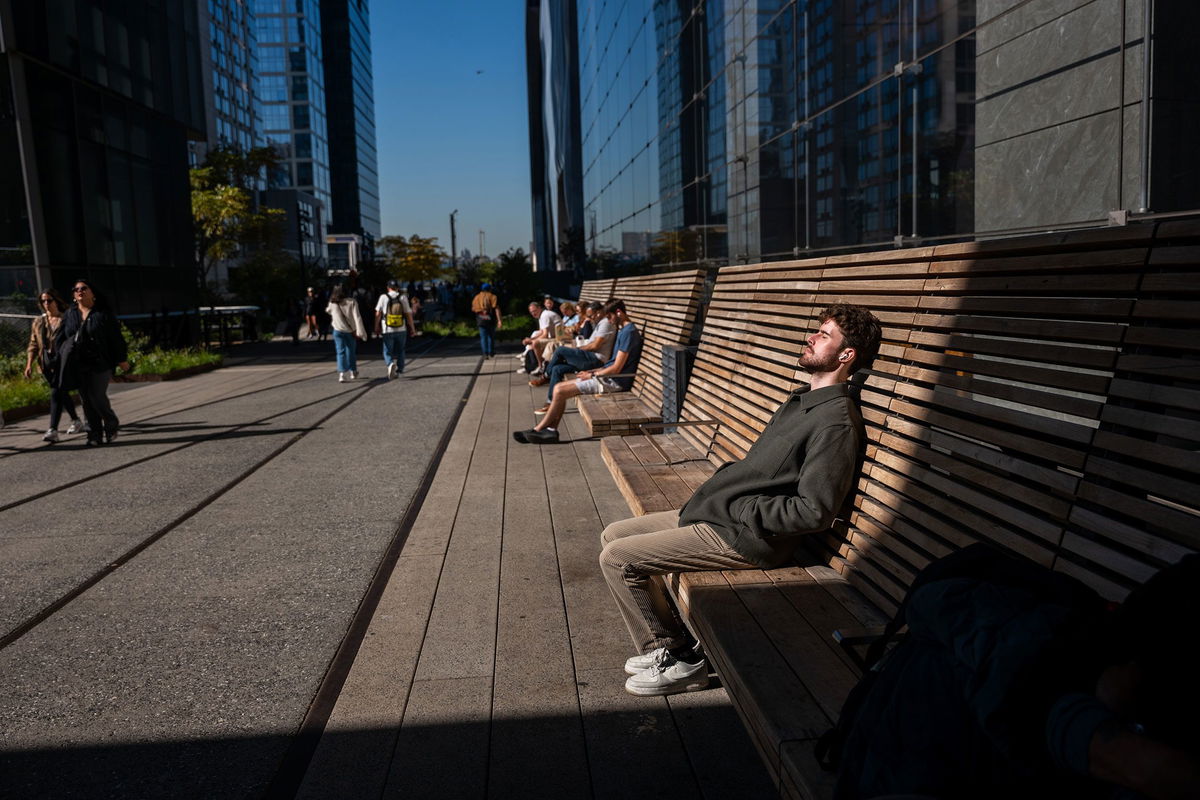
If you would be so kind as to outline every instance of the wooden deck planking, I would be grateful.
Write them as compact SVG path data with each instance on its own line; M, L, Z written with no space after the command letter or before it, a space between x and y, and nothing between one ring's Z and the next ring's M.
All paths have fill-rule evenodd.
M598 569L599 534L605 525L629 514L578 414L569 411L560 425L565 444L541 447L512 444L509 431L531 427L542 395L495 361L484 363L335 711L301 793L312 798L349 789L354 796L408 797L557 795L606 797L681 790L705 797L773 797L773 789L722 688L671 700L632 697L624 692L622 663L633 648Z

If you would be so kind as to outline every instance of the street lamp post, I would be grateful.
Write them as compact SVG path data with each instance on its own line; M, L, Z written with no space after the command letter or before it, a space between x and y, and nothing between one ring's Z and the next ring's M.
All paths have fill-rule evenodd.
M459 210L455 209L450 215L451 247L451 253L452 269L457 272L456 238L455 218Z

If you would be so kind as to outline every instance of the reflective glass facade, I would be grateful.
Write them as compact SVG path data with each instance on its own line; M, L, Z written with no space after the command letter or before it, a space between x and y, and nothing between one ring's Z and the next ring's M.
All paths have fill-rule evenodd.
M381 236L381 225L376 148L375 115L368 0L322 0L321 5L330 160L331 189L334 210L330 220L330 231L357 234L372 242Z
M1165 178L1170 164L1195 177L1197 158L1184 140L1179 120L1200 123L1197 95L1177 78L1189 72L1187 32L1195 29L1196 4L1151 4L1138 0L1074 0L1025 3L1014 0L609 0L544 1L575 9L578 53L583 207L587 252L664 264L733 263L1106 224L1112 211L1171 212L1200 208L1196 181ZM545 148L544 163L569 144L561 139ZM1147 24L1155 47L1142 47ZM534 183L535 237L539 187Z
M0 77L0 292L33 293L49 285L62 289L80 275L91 277L115 297L123 314L190 304L193 282L191 221L187 169L188 139L201 137L204 127L197 8L194 1L140 4L76 0L36 3L0 1L0 19L4 19Z
M526 0L526 33L534 260L537 270L583 270L585 226L580 141L579 71L576 30L575 3L561 0Z
M330 174L320 9L317 0L254 0L257 31L259 82L264 134L268 143L275 147L280 157L279 168L267 179L271 188L294 188L315 196L324 206L324 219L331 213Z
M208 48L206 63L211 83L211 100L208 104L208 142L212 145L234 146L245 152L264 143L256 87L258 69L257 30L253 0L205 0L207 13L202 23L207 26Z

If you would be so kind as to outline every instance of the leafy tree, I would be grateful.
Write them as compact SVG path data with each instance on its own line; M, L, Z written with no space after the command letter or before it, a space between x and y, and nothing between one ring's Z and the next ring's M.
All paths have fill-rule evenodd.
M570 226L560 234L557 253L560 269L569 269L577 279L582 279L586 262L585 237L583 228L579 226Z
M270 148L257 148L246 154L231 148L217 148L210 152L204 164L190 170L191 201L195 235L195 263L197 283L203 295L210 295L208 279L213 266L219 261L232 258L250 249L269 248L278 249L284 212L278 209L257 207L254 191L255 178L274 163L274 155Z
M505 296L505 314L519 314L525 311L524 307L538 292L538 282L532 268L531 259L522 248L514 247L500 254L498 261L488 280L502 289Z
M287 315L287 304L298 299L298 261L293 255L281 249L264 249L252 252L242 264L230 270L229 289L245 302L261 306L272 318L281 319Z
M401 235L385 236L378 240L376 247L378 260L384 262L390 275L402 281L429 281L448 278L444 264L447 258L445 251L438 245L436 237L422 237L414 234L407 238Z
M665 230L655 235L650 252L650 260L656 264L671 264L691 262L698 260L699 246L699 238L697 232L689 229Z

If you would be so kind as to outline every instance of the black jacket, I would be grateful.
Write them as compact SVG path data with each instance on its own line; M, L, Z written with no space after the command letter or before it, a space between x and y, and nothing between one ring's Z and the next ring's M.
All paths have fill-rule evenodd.
M110 311L93 309L85 321L77 306L67 311L59 328L58 350L63 363L62 372L66 378L68 372L79 370L95 372L109 371L128 359L127 347L115 316Z

